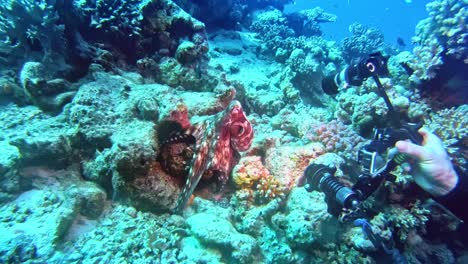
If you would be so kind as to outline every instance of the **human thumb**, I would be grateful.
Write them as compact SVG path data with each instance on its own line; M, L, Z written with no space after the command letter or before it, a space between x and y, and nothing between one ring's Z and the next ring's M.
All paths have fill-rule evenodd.
M424 158L424 149L422 146L416 145L410 142L406 141L398 141L395 146L396 146L397 150L401 153L407 154L419 160L425 159Z

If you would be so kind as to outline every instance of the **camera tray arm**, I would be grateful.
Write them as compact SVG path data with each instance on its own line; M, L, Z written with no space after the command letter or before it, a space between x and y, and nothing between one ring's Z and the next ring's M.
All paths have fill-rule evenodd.
M372 77L375 82L377 86L379 95L383 98L388 109L388 115L390 119L390 122L394 125L399 125L400 121L399 119L399 115L395 110L395 109L390 100L382 84L378 75L373 73Z

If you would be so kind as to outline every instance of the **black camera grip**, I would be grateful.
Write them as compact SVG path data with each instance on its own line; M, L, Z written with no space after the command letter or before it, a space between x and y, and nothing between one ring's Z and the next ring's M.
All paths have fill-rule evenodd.
M422 135L417 131L422 127L422 123L404 123L406 124L402 124L402 130L403 128L406 132L407 139L416 144L421 145L423 141L423 139Z

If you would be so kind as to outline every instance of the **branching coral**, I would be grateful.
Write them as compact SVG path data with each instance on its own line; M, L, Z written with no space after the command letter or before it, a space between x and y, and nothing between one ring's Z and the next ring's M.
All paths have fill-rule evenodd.
M101 29L103 32L121 36L122 37L128 37L132 38L141 34L141 21L143 18L142 9L152 0L146 0L142 1L136 0L126 0L128 1L120 0L115 1L95 0L77 0L73 2L76 9L77 7L89 21L91 27L97 29Z
M293 37L295 33L287 24L287 19L282 14L279 10L274 9L266 11L260 13L255 16L254 21L251 26L251 30L257 33L259 37L263 40L265 40L264 44L267 49L273 49L273 52L275 52L277 48L282 47L284 40L290 37Z
M468 10L466 7L468 3L466 0L459 1L457 0L445 0L441 1L434 1L426 5L426 8L429 14L429 17L419 22L416 29L416 35L413 40L414 42L418 43L422 46L425 46L435 38L440 41L445 53L448 55L452 55L462 60L468 60L468 50L467 46L468 42L468 22L467 24Z
M31 59L34 52L38 52L41 55L36 58L42 60L50 60L54 54L63 52L64 48L63 34L64 26L59 23L59 17L55 6L56 0L42 0L38 1L24 0L15 1L1 0L0 3L0 63L4 63L8 64L15 63L21 63L25 58Z
M323 252L317 252L317 260L310 262L314 264L323 263L331 263L335 264L342 263L362 263L364 264L373 263L369 256L365 256L356 249L352 247L346 245L340 244L332 244L328 246L332 249Z
M391 239L391 234L397 232L398 238L402 241L406 241L409 233L415 230L424 230L430 211L426 209L421 206L420 201L415 202L409 209L393 206L388 207L382 212L377 215L371 220L371 224L373 225L377 232L379 232L381 236L387 239Z
M190 63L201 60L208 50L208 45L206 40L204 24L195 19L170 0L155 1L151 0L138 1L134 0L128 1L118 0L114 1L94 0L74 1L73 11L77 19L82 20L85 25L78 28L78 32L84 38L83 42L98 43L99 49L112 49L112 57L123 55L121 60L134 63L151 55L153 60L163 57L175 57L176 51L180 48L177 57L180 63ZM147 64L139 63L141 67Z
M334 21L335 16L324 12L320 9L305 10L299 13L294 13L288 16L284 16L279 10L274 9L260 12L255 15L251 26L251 30L257 33L259 38L263 41L264 45L267 49L276 53L278 49L284 49L288 55L295 49L303 49L306 53L311 52L313 56L319 59L328 60L329 56L331 61L340 60L341 55L333 56L331 55L339 53L338 49L334 46L334 42L328 42L316 36L321 34L319 23Z
M365 26L358 23L354 23L349 26L349 30L352 36L348 37L343 40L343 56L347 62L351 62L353 58L358 58L367 54L372 53L384 47L384 37L383 33L379 30L375 28L369 28Z
M466 160L468 157L468 106L466 104L455 108L447 109L431 113L430 119L426 120L425 125L428 129L438 135L442 140L448 151L456 162L463 167L466 165Z
M339 93L336 98L338 99L339 107L335 114L339 120L347 124L352 123L354 128L362 135L366 136L371 132L373 127L384 121L388 110L383 99L373 92L367 92L371 89L366 88L366 84L360 88L364 93L359 93L356 88L347 89L343 92ZM386 86L385 82L383 85Z
M456 107L449 109L444 109L440 111L432 113L429 120L426 121L425 125L443 139L444 143L448 146L454 145L461 141L465 140L468 134L468 105L461 105L463 106Z
M442 1L434 1L426 5L429 17L419 22L416 28L416 35L413 39L413 42L418 44L413 51L416 58L410 65L415 71L412 77L414 79L426 80L434 77L434 71L443 64L443 56L451 56L468 64L468 22L467 24L468 10L466 7L468 3L466 0L459 1L455 0L444 0Z

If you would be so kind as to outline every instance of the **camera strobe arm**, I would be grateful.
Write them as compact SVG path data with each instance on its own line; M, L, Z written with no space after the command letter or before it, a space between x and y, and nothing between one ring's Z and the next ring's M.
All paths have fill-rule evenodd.
M395 111L393 106L379 78L377 74L373 74L372 76L378 88L378 91L379 93L383 98L388 108L390 116L395 115Z

